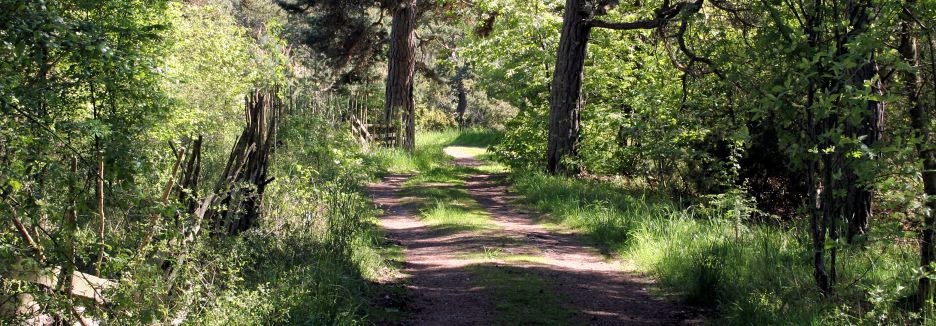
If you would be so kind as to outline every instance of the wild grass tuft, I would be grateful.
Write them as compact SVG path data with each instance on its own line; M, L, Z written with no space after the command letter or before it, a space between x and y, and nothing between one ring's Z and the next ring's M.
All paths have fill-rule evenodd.
M434 200L429 204L424 206L421 210L420 219L425 222L433 228L440 229L451 232L470 231L477 231L497 228L496 226L490 219L488 215L473 202L467 204L442 200Z

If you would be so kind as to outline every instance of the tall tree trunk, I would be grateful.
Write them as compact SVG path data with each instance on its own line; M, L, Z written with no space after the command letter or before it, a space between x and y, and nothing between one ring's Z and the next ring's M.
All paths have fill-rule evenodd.
M63 289L66 293L70 293L72 288L72 275L76 267L77 246L76 245L78 229L77 222L77 197L79 196L78 183L78 162L77 157L72 156L70 164L70 170L68 192L68 205L65 212L62 225L63 239L63 248L65 252L66 260L61 270L56 288Z
M863 166L867 166L872 159L863 156L856 159L851 159L846 163L844 176L845 180L846 197L843 209L843 214L848 222L847 241L852 242L855 236L864 234L867 230L872 213L872 205L873 193L872 188L863 182L857 172ZM858 126L846 126L850 137L863 137L862 143L870 148L882 139L884 123L884 102L880 101L869 100L866 104L866 109L862 116L862 120ZM854 87L863 88L866 81L873 81L878 72L877 64L873 58L854 73L851 82ZM882 85L880 81L874 81L870 91L876 95L883 95Z
M96 276L100 276L104 257L106 243L105 240L106 221L105 217L104 198L104 174L105 168L103 151L98 151L98 164L96 176L96 193L99 222L99 228L98 233L99 241L98 245L99 247L98 256L96 264Z
M584 8L585 4L583 0L567 0L563 20L563 26L560 39L554 73L550 89L550 109L547 150L547 172L554 174L573 174L578 172L578 167L567 163L567 159L573 159L577 156L578 144L580 133L581 90L583 78L584 63L591 26L590 25L591 13Z
M860 178L858 171L863 170L868 171L872 158L863 155L857 158L848 158L844 151L840 151L836 153L841 157L843 178L841 187L845 192L844 202L839 203L841 207L841 212L847 224L846 240L851 243L855 236L865 233L872 214L872 207L873 191L865 181ZM864 103L865 109L861 113L861 121L856 125L850 121L845 121L845 132L846 136L859 139L865 145L872 148L882 137L884 122L884 101L869 100ZM871 3L852 0L846 3L846 8L856 8L852 10L847 10L846 18L851 22L851 29L838 43L838 55L846 55L851 50L845 46L866 31L871 19L868 12L873 8ZM880 72L873 52L861 59L860 66L856 69L850 69L848 82L854 89L863 89L867 81L872 81L871 92L878 96L883 94L883 87L881 81L874 78ZM860 150L860 148L853 148L850 150Z
M463 81L459 81L459 86L457 89L457 94L458 100L456 110L459 127L465 128L468 125L465 116L467 108L467 94L463 84Z
M455 87L457 98L456 114L459 127L463 128L467 126L467 122L465 116L467 109L467 92L465 88L464 80L467 76L469 67L466 62L462 67L460 67L456 73L455 80Z
M829 160L825 160L826 166L819 164L826 158L816 155L810 155L807 166L807 177L809 186L810 232L812 242L814 271L813 275L817 285L824 295L832 292L829 272L825 263L825 246L829 218L829 208L826 204L831 185L827 181L824 172L831 168L828 166ZM812 145L821 146L819 137L823 132L828 120L816 121L813 111L817 101L817 93L827 83L823 76L824 67L816 63L814 67L816 73L815 77L809 78L806 103L807 125L810 143ZM817 10L806 17L806 21L803 25L809 47L817 52L821 51L820 46L819 28L824 18L821 11ZM822 0L814 0L815 8L821 8Z
M921 250L920 264L928 275L935 272L930 266L936 259L936 251L934 251L934 228L936 228L936 152L932 148L934 140L930 128L932 117L925 106L922 97L924 86L924 79L920 70L922 63L918 41L914 35L914 27L915 22L911 10L915 4L916 0L906 0L904 10L901 14L901 31L899 49L901 56L911 68L902 72L905 96L910 107L909 114L911 125L917 136L916 147L923 164L923 170L922 174L924 191L926 198L926 207L920 242ZM924 312L932 312L932 304L935 284L927 277L920 277L918 289L918 304Z
M415 31L417 16L416 0L400 0L392 10L392 18L388 64L388 71L385 96L384 122L391 127L397 125L397 116L401 117L404 131L401 140L398 136L395 144L411 152L415 146L415 106L413 96L413 81L415 69Z

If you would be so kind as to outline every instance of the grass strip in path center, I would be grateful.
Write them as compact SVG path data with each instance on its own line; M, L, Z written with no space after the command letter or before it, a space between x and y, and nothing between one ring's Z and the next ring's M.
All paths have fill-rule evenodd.
M525 241L504 235L488 213L464 188L466 180L475 175L504 172L504 167L483 160L480 165L468 167L456 164L456 160L463 159L485 158L488 154L483 145L474 143L487 138L480 136L467 136L463 133L442 132L421 134L417 141L417 150L411 154L404 154L394 150L390 150L381 155L391 162L390 172L410 172L416 174L405 182L399 194L417 203L420 208L419 219L430 227L451 234L473 232L471 243L461 252L456 254L454 258L471 262L466 268L472 275L471 282L490 295L496 308L496 320L498 324L512 325L516 324L557 325L568 324L572 315L555 288L555 281L545 275L536 268L545 258L537 248L523 248Z

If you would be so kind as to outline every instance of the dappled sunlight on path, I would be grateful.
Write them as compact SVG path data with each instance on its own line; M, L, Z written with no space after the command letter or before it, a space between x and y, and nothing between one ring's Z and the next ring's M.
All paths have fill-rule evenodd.
M596 249L586 245L571 233L551 231L536 223L530 213L517 208L513 203L517 198L509 194L508 189L490 174L475 174L467 177L463 186L469 197L477 202L497 228L454 231L432 227L418 218L420 212L417 200L405 196L399 191L410 175L390 175L378 184L371 185L369 191L374 200L385 212L380 222L391 240L398 241L405 249L404 278L398 281L405 282L409 293L406 316L400 323L410 325L478 325L495 324L505 308L501 306L488 285L475 279L487 275L532 275L543 280L548 286L538 289L541 294L558 298L562 308L570 311L568 318L553 322L573 324L626 325L703 324L698 311L651 295L646 291L649 281L623 272L620 264L604 256ZM468 150L447 148L445 152L455 158L455 163L465 168L483 165L472 157L478 153ZM538 302L529 302L522 308L531 320L540 321L535 315L542 312Z

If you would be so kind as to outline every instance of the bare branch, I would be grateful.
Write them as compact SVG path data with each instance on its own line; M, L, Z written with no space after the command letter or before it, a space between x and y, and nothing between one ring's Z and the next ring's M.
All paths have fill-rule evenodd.
M592 20L590 26L594 27L621 30L649 29L660 27L662 22L657 20L644 20L632 22L609 22L601 20Z
M694 2L681 2L671 6L668 1L664 2L663 6L655 11L654 17L652 19L629 22L611 22L595 19L590 22L590 26L594 27L621 30L652 29L663 26L667 21L677 16L685 10L692 13L698 12L701 8L704 0L697 0Z
M706 64L711 70L711 72L716 74L720 78L724 79L725 77L723 73L718 69L711 59L710 59L696 55L692 50L687 47L685 40L685 34L687 30L688 26L688 19L682 19L679 29L677 33L677 39L680 51L686 55L692 62L700 62Z

